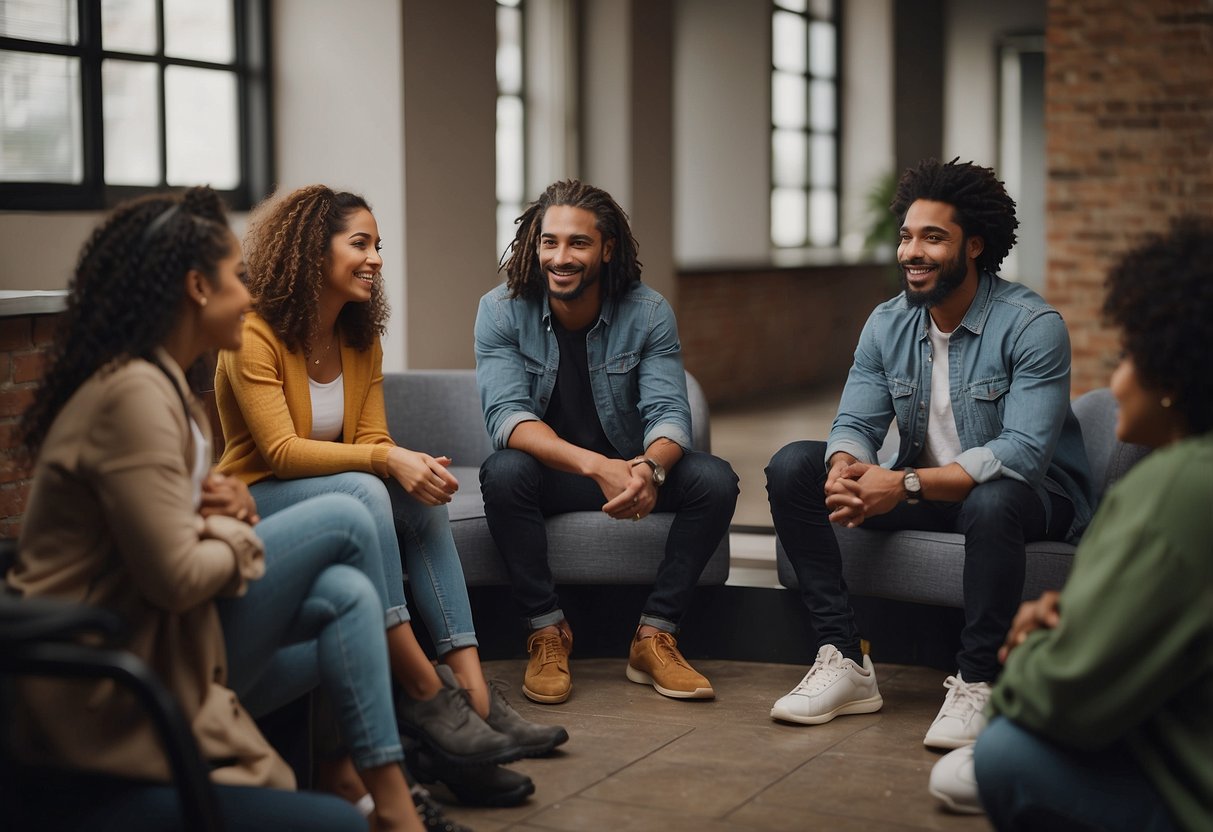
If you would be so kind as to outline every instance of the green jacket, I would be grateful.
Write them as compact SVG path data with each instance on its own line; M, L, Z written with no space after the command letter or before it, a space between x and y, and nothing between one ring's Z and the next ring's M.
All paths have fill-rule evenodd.
M1077 550L1074 568L1061 597L1061 623L1056 629L1036 631L1011 655L991 700L991 710L1067 748L1095 751L1123 740L1164 798L1178 824L1186 829L1213 830L1213 431L1163 448L1141 461L1106 496Z

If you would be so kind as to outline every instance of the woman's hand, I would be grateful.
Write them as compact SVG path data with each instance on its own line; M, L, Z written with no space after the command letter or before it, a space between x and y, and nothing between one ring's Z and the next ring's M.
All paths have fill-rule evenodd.
M1005 642L998 652L999 661L1005 663L1011 651L1023 643L1029 634L1039 629L1053 629L1060 623L1059 601L1060 595L1057 591L1045 591L1038 600L1023 603L1013 621Z
M260 521L255 501L244 482L235 477L213 471L203 480L200 512L203 517L214 515L223 515L247 522L250 525L256 525Z
M408 494L426 505L434 506L449 503L459 486L458 481L447 469L451 463L451 459L445 456L435 457L396 446L390 451L387 462L389 475L399 482Z

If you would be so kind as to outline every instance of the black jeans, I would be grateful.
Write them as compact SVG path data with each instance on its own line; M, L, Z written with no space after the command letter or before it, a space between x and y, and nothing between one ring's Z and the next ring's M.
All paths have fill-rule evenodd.
M1048 524L1044 506L1029 486L1007 477L977 485L961 503L921 502L915 505L900 503L886 514L866 519L862 528L885 530L911 529L965 534L965 558L963 578L965 621L957 663L965 682L993 682L1001 669L996 657L1022 596L1025 570L1025 544L1030 541L1063 539L1072 521L1073 508L1067 499L1054 494ZM831 644L852 659L860 655L859 637L842 572L841 554L825 507L826 444L818 441L798 441L782 448L772 459L766 470L768 495L776 531L792 563L820 645Z
M515 598L530 630L554 623L563 618L548 560L545 517L566 512L600 510L607 500L593 479L550 469L525 452L509 449L494 452L482 465L480 475L486 516L491 534L505 562ZM654 587L645 604L642 622L675 633L698 578L729 527L738 494L737 477L727 462L707 453L688 452L668 473L667 481L658 491L654 513L675 512Z

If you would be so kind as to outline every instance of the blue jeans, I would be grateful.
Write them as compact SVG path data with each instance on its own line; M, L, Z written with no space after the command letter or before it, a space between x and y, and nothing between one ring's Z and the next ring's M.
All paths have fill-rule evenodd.
M398 483L365 473L349 472L326 476L286 480L266 479L249 487L264 518L315 495L337 493L349 494L369 509L378 537L373 567L367 573L381 595L389 627L411 620L405 602L401 549L418 611L440 657L457 648L478 646L461 563L453 540L446 506L429 507L409 496Z
M491 455L482 465L480 474L486 517L491 534L506 563L514 595L529 629L536 629L564 619L548 561L545 516L567 512L600 510L607 500L593 479L550 469L525 452L506 448ZM675 512L654 587L645 604L641 622L669 632L676 632L696 582L729 527L738 495L737 477L727 462L706 453L688 452L669 472L666 482L658 491L654 512Z
M1116 830L1139 832L1168 832L1176 828L1164 801L1123 744L1088 753L1064 749L1030 732L1005 717L996 717L979 736L973 754L980 798L993 825L999 830L1031 832L1074 832Z
M1063 539L1072 521L1073 509L1067 499L1054 495L1050 521L1046 524L1044 505L1028 485L1007 477L976 485L962 503L923 502L913 505L902 502L885 514L866 519L862 528L878 530L911 529L965 534L965 558L963 580L965 621L957 663L965 682L994 682L1000 669L996 656L1021 600L1025 573L1026 541ZM860 640L843 575L840 551L825 505L826 447L824 442L802 441L789 444L775 454L766 470L768 495L775 527L794 569L820 645L831 644L850 659L861 660Z
M229 684L251 715L261 716L322 685L332 702L340 729L357 768L364 769L404 759L395 721L382 604L366 573L377 568L377 535L370 515L358 501L346 495L332 494L316 497L262 519L255 529L265 545L266 573L260 580L250 582L245 596L217 601L227 649Z

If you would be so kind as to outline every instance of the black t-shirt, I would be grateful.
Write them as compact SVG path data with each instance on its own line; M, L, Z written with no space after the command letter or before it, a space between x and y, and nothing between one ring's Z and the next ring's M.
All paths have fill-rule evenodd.
M561 326L554 316L549 320L557 338L560 357L555 387L543 419L559 437L573 444L611 458L622 458L605 434L594 401L589 376L586 337L593 324L577 331L570 331Z

